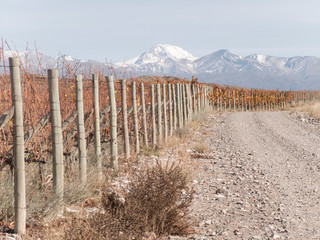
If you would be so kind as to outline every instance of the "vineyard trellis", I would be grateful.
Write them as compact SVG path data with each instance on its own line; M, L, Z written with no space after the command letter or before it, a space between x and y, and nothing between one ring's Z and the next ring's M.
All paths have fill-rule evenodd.
M118 144L123 145L124 153L124 158L129 158L132 152L139 153L141 146L146 145L156 146L162 144L175 130L185 127L195 114L199 114L208 109L220 111L271 111L285 109L291 101L298 100L302 101L319 99L319 91L271 91L255 89L248 89L200 83L194 77L190 82L186 80L160 79L145 81L137 79L120 79L109 76L104 76L100 70L93 74L91 78L74 74L74 79L69 77L59 79L60 71L53 69L48 70L48 76L30 74L21 67L19 72L19 59L10 57L10 78L5 74L0 75L0 114L0 135L1 139L0 152L0 175L9 166L20 174L26 164L39 163L44 164L52 162L53 166L53 187L59 211L63 211L63 188L66 183L63 178L66 159L79 162L79 183L86 184L87 149L93 144L95 151L94 163L100 180L103 176L103 167L111 166L115 171L119 171L118 154ZM15 232L20 233L25 233L25 192L21 187L23 182L15 183L17 195ZM110 144L110 152L107 159L102 157L101 148L102 142ZM17 101L17 90L23 93L21 99L23 110ZM23 146L22 153L15 152L18 146ZM19 135L16 131L23 131L18 142L15 137ZM20 126L20 130L15 130L16 126ZM20 119L17 111L21 111ZM18 87L12 87L18 82ZM21 130L21 125L25 130Z

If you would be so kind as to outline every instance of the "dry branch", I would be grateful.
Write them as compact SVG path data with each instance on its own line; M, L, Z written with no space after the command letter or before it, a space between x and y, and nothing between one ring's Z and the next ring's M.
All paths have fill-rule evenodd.
M0 130L5 127L7 123L11 120L14 114L14 106L11 107L11 108L6 111L5 112L0 118Z
M48 112L45 116L40 119L40 120L34 127L30 128L24 136L24 142L25 144L29 142L39 131L44 128L49 121L49 114ZM6 159L0 166L0 172L6 165L10 165L12 164L13 148L14 147L11 147L6 154Z

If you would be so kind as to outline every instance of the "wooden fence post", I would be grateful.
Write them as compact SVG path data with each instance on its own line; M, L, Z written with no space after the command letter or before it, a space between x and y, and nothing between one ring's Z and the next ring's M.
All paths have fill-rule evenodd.
M244 111L244 93L242 90L241 97L241 111Z
M248 95L246 91L245 93L245 111L247 111L248 107Z
M230 90L228 87L228 110L231 110L231 99Z
M205 90L204 89L204 85L201 85L201 93L200 104L200 108L202 112L204 109L204 103L205 105L204 98Z
M197 112L200 113L201 109L201 102L200 98L201 98L199 86L198 84L196 89L197 93Z
M217 100L217 106L216 107L218 112L220 110L220 106L219 97L219 90L218 89L216 90L217 94L216 100L217 98L216 102Z
M110 144L111 150L111 165L113 169L117 172L119 171L118 158L117 137L117 110L115 96L114 84L113 77L111 76L107 76L106 78L108 87L109 99L109 103L111 108L110 115L110 126L111 140Z
M183 84L181 84L183 83L179 84L180 90L179 88L180 94L180 104L181 114L182 128L184 125L184 105L183 90Z
M177 106L178 126L179 129L182 128L182 121L181 116L182 118L181 109L182 111L181 106L181 102L180 89L180 85L178 82L176 85L176 93L177 97L176 95L177 100L176 103L177 101Z
M250 112L251 110L251 104L250 95L248 92L247 96L248 108Z
M232 93L233 97L233 110L236 111L236 102L235 91L234 88Z
M17 58L9 58L10 74L11 85L12 103L14 107L13 126L13 142L14 146L13 150L14 172L14 201L15 219L14 232L20 234L25 234L26 230L26 200L25 177L24 147L24 140L23 117L23 111L21 89L21 82L20 77L19 62Z
M127 107L127 93L126 95L127 90L126 79L122 79L121 82L121 91L122 99L121 97L122 103L122 107L123 125L123 132L124 150L124 154L126 159L128 159L130 156L130 150L129 135L128 126Z
M186 111L186 116L187 122L189 121L191 117L190 102L189 86L189 84L184 84L185 86L185 95Z
M142 121L143 127L144 145L148 146L147 126L146 119L146 110L145 103L144 88L144 84L142 83L141 82L140 95L142 107Z
M180 111L181 127L183 127L184 123L184 114L183 109L184 111L183 104L183 99L182 95L183 96L182 84L183 83L179 84L179 95Z
M161 110L162 108L161 97L161 93L160 84L158 83L156 87L157 101L157 113L158 119L157 123L158 131L158 144L161 145L162 141L162 114Z
M172 84L172 91L173 97L172 95L173 101L173 129L176 130L177 128L177 102L176 93L175 84Z
M204 91L203 98L203 105L204 111L206 109L207 105L207 96L206 98L207 94L207 88L205 84L203 90Z
M96 164L98 172L99 179L101 182L102 178L102 171L101 152L101 146L100 127L100 116L99 111L100 113L99 106L99 82L98 75L96 74L92 74L93 86L92 84L93 94L94 116L94 141Z
M86 147L85 130L84 121L83 100L83 92L82 75L76 75L75 79L76 81L76 108L78 113L77 117L78 123L77 121L78 139L78 147L79 157L80 175L80 179L82 184L86 183L87 178L86 173L87 169L86 152Z
M181 112L180 110L181 118L181 125L183 128L184 124L184 105L183 90L183 85L182 83L180 84L179 85L180 101L180 106Z
M196 107L196 103L195 90L195 86L196 85L192 84L192 92L193 106L193 113L196 114L197 112Z
M173 134L173 116L172 109L173 111L172 104L173 106L172 101L172 94L171 87L172 89L172 84L168 84L167 87L168 85L168 93L169 109L169 133L171 137Z
M224 97L223 95L224 99L224 110L226 113L227 109L227 94L225 89L224 93Z
M182 92L181 90L182 101L183 117L183 124L184 126L187 122L187 113L186 98L186 88L185 90L186 85L185 84L181 84L181 88Z
M55 200L57 203L57 209L59 212L63 212L63 205L64 183L64 174L63 151L63 140L61 124L61 118L59 97L58 74L58 69L48 69L48 78L49 92L50 102L51 124L52 141L53 163L53 188L55 196Z
M212 87L212 91L213 101L213 110L216 110L218 105L217 100L216 92L215 88Z
M192 104L191 89L191 85L189 84L186 85L187 93L187 101L188 117L188 121L191 121L192 117Z
M163 86L163 106L164 122L164 140L167 141L168 136L168 132L167 115L167 108L166 91L166 85L165 83L161 86Z
M138 121L137 108L136 91L136 82L132 82L132 95L133 113L134 123L135 141L135 145L136 153L139 153L140 148L139 137L139 130Z
M154 99L155 101L154 96L154 85L152 84L150 88L151 94L150 93L151 97L151 110L152 126L152 145L155 146L156 144L156 132L155 115L155 104Z
M193 104L191 90L191 84L188 84L188 88L189 104L189 110L190 114L189 119L191 122L193 115Z

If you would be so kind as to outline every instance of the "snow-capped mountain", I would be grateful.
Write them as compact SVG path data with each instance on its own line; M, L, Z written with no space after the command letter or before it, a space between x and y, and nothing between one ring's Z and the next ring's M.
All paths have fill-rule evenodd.
M133 59L123 63L117 63L116 66L121 66L127 71L137 76L142 75L167 75L190 78L193 74L201 81L255 88L290 90L307 89L320 89L320 59L316 57L295 57L289 58L269 56L260 54L255 54L247 56L240 56L225 49L219 50L208 55L198 58L178 47L160 44L153 47L148 51Z
M252 88L277 89L283 90L314 89L320 89L320 59L316 57L293 57L289 58L269 56L260 54L255 54L247 56L240 56L224 49L220 50L199 58L179 47L166 44L157 44L148 51L130 60L123 62L111 65L115 70L124 73L135 76L148 75L175 76L190 79L193 74L202 82L210 82L233 85ZM40 67L43 71L47 68L61 68L66 63L71 65L76 64L79 71L96 67L103 69L108 69L105 63L94 61L82 61L67 55L62 55L56 58L49 57L34 51L18 52L22 63L29 62L32 71L36 72ZM7 62L7 58L17 53L13 54L9 51L4 51L4 57ZM106 74L109 70L105 70ZM61 72L63 75L63 68Z
M157 44L148 51L133 59L120 63L114 64L118 67L124 67L128 71L140 75L145 75L149 74L154 75L173 75L181 77L190 77L193 73L193 63L197 58L190 53L186 51L179 47L166 44Z

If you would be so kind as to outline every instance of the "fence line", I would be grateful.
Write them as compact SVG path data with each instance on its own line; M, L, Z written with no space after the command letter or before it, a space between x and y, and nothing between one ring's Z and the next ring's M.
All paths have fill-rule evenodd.
M122 136L125 159L130 157L131 146L134 146L135 153L139 153L141 145L160 145L172 135L174 131L183 127L190 121L195 114L199 114L208 109L212 109L220 111L250 111L267 110L272 111L285 108L290 101L298 100L303 101L312 100L320 98L319 92L295 92L291 95L287 92L235 89L223 88L212 85L197 84L197 82L157 83L155 93L154 84L149 85L151 90L146 92L144 83L131 81L131 92L127 90L127 83L125 79L120 81L114 80L112 76L106 76L104 82L107 86L108 105L100 110L99 93L99 76L93 73L90 86L92 90L91 105L84 111L86 100L84 93L88 87L84 88L81 74L75 77L75 100L76 110L71 112L63 122L61 118L58 71L54 69L48 69L48 85L50 112L45 115L24 134L23 127L22 101L18 62L16 58L11 58L10 63L12 90L12 107L8 108L0 118L0 130L4 129L13 117L15 127L14 131L15 139L14 145L6 153L0 166L0 171L14 159L16 208L16 232L21 233L25 231L25 190L22 186L24 182L24 144L40 134L45 127L51 122L51 140L49 136L40 142L40 146L46 141L52 141L53 179L53 187L57 210L63 212L64 180L64 161L66 153L73 150L67 146L77 140L79 167L79 177L82 183L86 183L86 151L93 137L95 150L95 162L100 181L102 177L102 164L101 149L101 142L110 142L110 164L115 172L119 171L118 154L118 146L120 135ZM128 99L132 103L128 110L127 106ZM140 87L140 94L137 95L137 87ZM77 131L74 130L77 118ZM121 95L116 94L120 88ZM140 134L143 140L140 145ZM10 137L6 135L2 139ZM141 132L139 127L141 122ZM49 148L45 149L50 152Z

